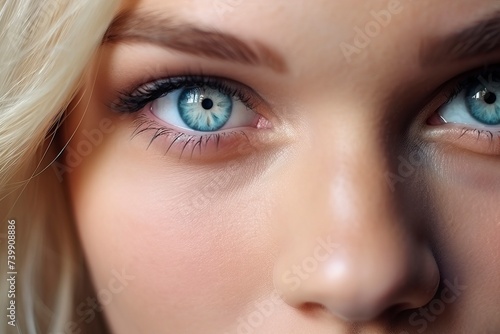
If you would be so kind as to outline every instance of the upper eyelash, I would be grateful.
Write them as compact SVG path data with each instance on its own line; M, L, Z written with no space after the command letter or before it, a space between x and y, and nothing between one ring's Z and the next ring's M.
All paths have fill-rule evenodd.
M185 75L155 80L137 87L129 91L118 92L118 98L107 106L112 110L123 113L130 114L138 112L142 110L154 101L165 96L178 89L200 87L207 87L218 91L234 98L243 103L247 108L255 111L261 102L260 97L250 88L229 79L200 75ZM149 118L141 113L135 120L134 125L135 129L132 134L131 138L146 132L152 132L152 136L148 144L147 149L151 146L154 141L161 137L168 136L170 142L167 146L165 153L166 154L175 146L180 145L180 158L187 153L192 157L195 152L202 153L203 149L208 145L213 145L218 151L220 142L231 136L237 136L250 140L244 131L227 131L219 133L217 132L205 134L189 134L170 126L161 124L156 121Z
M254 109L258 106L255 100L245 89L229 82L229 80L207 76L190 75L184 76L172 77L158 80L142 85L131 92L119 92L119 97L116 102L111 105L112 109L119 112L133 113L142 109L151 102L157 99L167 95L171 92L176 90L188 87L207 87L218 90L224 94L236 98L244 104L248 109Z
M449 103L459 95L463 92L463 90L470 86L470 85L478 82L478 78L482 77L487 78L491 73L495 72L500 72L500 66L497 65L493 66L487 66L479 70L476 70L468 74L455 85L451 91L445 94L446 98L444 105Z

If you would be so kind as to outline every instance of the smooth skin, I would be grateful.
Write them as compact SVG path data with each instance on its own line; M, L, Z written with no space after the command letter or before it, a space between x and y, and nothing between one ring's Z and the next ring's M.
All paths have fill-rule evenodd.
M480 135L461 134L464 125L427 125L446 100L444 89L455 78L482 65L500 63L500 51L466 58L421 63L421 55L433 42L488 18L500 9L498 1L452 0L389 1L373 0L257 0L251 1L141 0L125 2L121 11L154 13L180 25L186 23L232 35L250 44L259 42L283 57L283 64L253 65L187 53L150 42L130 40L104 44L69 115L62 137L71 141L63 161L68 167L63 174L71 195L76 222L97 291L113 333L240 334L454 333L500 333L500 208L497 203L500 186L499 149ZM116 100L117 92L167 76L201 74L231 79L251 88L264 101L254 110L267 120L266 126L241 127L247 136L227 136L216 150L210 143L204 150L177 142L166 152L173 139L165 135L150 143L155 131L148 130L133 136L139 117L151 117L147 110L124 116L111 110L108 102ZM371 11L394 10L390 20L360 51L346 57L345 44L354 45L357 32L375 19ZM121 272L122 284L116 283L116 272ZM84 151L82 142L92 143Z

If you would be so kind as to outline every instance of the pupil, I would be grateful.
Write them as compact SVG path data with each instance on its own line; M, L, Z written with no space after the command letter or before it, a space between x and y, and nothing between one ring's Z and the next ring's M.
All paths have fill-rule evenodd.
M484 96L484 101L488 104L493 104L497 101L497 97L496 94L489 92L487 92Z
M201 104L202 106L205 110L209 110L213 108L214 104L212 100L210 99L204 99Z

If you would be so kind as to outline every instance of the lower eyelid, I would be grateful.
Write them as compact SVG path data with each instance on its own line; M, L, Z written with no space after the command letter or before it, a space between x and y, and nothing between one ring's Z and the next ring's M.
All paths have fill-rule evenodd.
M495 156L500 156L500 128L494 129L484 129L468 127L464 127L463 124L447 124L440 126L426 126L423 132L423 136L425 141L434 143L439 145L443 144L456 147L456 148L471 151L479 154Z
M261 147L270 142L269 132L265 130L247 128L243 129L232 129L210 133L198 134L200 133L193 134L173 126L165 125L161 124L154 119L152 115L145 112L140 114L134 123L133 128L132 138L140 140L145 149L149 149L157 151L164 155L172 156L178 159L197 160L195 159L210 160L217 160L246 155L250 152L254 152Z

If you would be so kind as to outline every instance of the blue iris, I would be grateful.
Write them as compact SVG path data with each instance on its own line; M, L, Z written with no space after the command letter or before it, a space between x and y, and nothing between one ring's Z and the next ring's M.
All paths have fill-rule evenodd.
M482 85L477 85L467 91L465 100L469 111L472 117L478 121L486 125L500 125L500 90L498 86L494 87L489 87Z
M232 97L217 90L206 87L194 87L184 89L179 96L178 103L178 108L180 116L187 126L196 131L208 132L220 130L228 121L232 113L233 105Z

